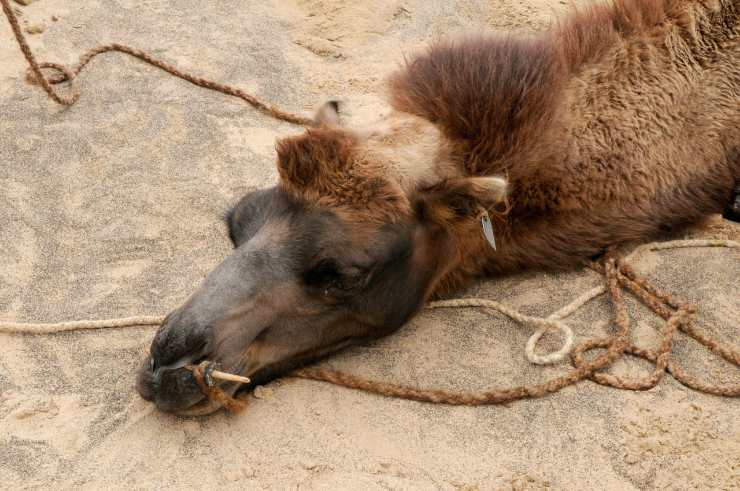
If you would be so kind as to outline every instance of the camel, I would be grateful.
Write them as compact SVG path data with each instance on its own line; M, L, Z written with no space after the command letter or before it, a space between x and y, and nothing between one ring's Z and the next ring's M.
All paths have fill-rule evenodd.
M393 333L431 298L451 292L476 278L529 268L573 268L611 245L654 238L725 209L740 175L740 0L615 0L576 9L545 32L530 35L498 33L439 41L407 60L387 81L390 114L361 128L340 125L340 106L331 100L316 113L316 126L276 142L278 184L246 195L227 213L226 224L234 249L183 305L169 314L159 329L137 379L138 392L161 410L181 414L201 414L216 410L220 404L206 399L185 366L211 359L229 372L251 377L251 383L225 382L221 389L233 395L350 346Z

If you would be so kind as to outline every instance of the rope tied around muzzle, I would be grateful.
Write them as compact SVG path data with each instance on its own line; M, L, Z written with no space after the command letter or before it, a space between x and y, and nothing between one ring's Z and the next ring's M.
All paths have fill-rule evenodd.
M216 365L209 361L204 361L197 365L189 365L184 368L190 371L202 393L208 400L219 403L225 409L231 413L238 413L246 407L247 403L246 399L237 399L228 394L215 383L214 378L227 379L225 380L239 381L243 383L249 383L249 379L245 377L241 377L216 370ZM234 378L219 376L219 374L229 376Z

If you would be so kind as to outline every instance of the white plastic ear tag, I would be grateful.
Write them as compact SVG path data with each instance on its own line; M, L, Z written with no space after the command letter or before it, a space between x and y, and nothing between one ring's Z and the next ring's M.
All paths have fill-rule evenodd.
M497 250L495 238L491 221L488 212L484 210L481 215L481 224L483 233L486 239L494 250Z

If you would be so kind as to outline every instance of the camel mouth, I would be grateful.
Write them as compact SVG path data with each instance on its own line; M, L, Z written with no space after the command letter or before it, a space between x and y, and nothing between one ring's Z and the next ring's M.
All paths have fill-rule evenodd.
M243 408L244 401L240 401L235 397L237 393L254 388L252 383L247 377L246 382L241 382L230 380L222 384L214 383L212 377L207 383L203 379L197 383L202 392L200 398L188 406L183 409L180 408L168 411L178 416L187 417L196 417L209 415L223 408L229 412L235 412ZM216 390L221 394L214 398L213 395L208 393L212 388ZM192 376L194 380L196 376L194 372ZM211 376L217 378L216 373Z
M223 403L213 399L200 387L191 370L184 365L173 368L155 370L150 356L143 364L137 375L136 390L143 399L153 403L159 411L186 417L207 415L217 411L223 407ZM234 396L237 391L248 384L233 382L218 383L219 391L229 398ZM209 385L219 381L208 380Z
M218 400L213 399L203 393L201 398L185 408L181 409L167 410L171 413L181 417L198 417L210 415L222 409L231 410L227 407L225 407L223 402ZM232 383L219 386L219 388L224 394L230 398L236 398L236 393L251 389L251 384Z

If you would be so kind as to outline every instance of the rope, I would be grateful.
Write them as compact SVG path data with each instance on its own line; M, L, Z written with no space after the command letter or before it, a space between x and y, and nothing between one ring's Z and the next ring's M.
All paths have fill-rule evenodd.
M562 361L571 351L573 344L573 331L569 326L555 318L543 318L528 316L495 301L485 299L469 298L432 302L425 307L426 309L447 308L487 308L501 312L521 324L534 326L539 329L531 336L525 351L528 360L534 364L552 364ZM56 323L29 323L5 321L0 321L0 333L11 334L26 334L45 335L78 330L131 327L159 326L163 321L165 316L136 316L132 317L94 320L86 320L68 321ZM562 347L555 352L543 355L538 354L534 351L536 344L544 333L553 330L559 330L565 338ZM584 304L588 299L584 300L579 297L574 303ZM573 311L577 310L570 305L566 306Z
M132 317L96 320L83 320L53 323L25 323L4 321L0 321L0 333L17 333L43 335L53 334L68 331L109 328L116 328L146 326L158 326L164 321L164 316L134 316Z
M89 50L80 57L78 63L72 68L56 63L37 61L28 44L8 0L0 0L3 10L21 50L29 65L29 71L26 78L31 82L39 84L49 97L60 105L69 106L73 105L80 98L80 91L77 82L77 77L83 69L94 57L107 52L121 52L141 60L170 74L200 87L218 92L241 99L263 113L277 119L302 126L315 126L315 122L309 118L282 111L275 106L263 102L238 88L184 72L172 65L155 58L144 51L116 43L100 45ZM65 96L59 95L52 86L66 81L70 83L70 93ZM47 78L42 73L41 68L46 68L57 70L55 74Z
M426 309L449 308L461 308L482 307L497 311L509 317L520 324L533 326L538 329L529 339L525 348L525 355L530 363L542 365L558 363L568 356L572 348L574 337L572 329L556 317L551 316L546 318L525 315L512 308L491 300L476 298L457 299L433 302L426 306ZM535 353L535 346L544 333L554 330L560 331L564 338L562 347L556 351L548 354L542 355ZM565 307L577 310L571 306L580 302L587 302L580 297L571 304Z
M229 413L237 413L244 409L247 404L246 400L232 397L215 384L208 383L206 373L210 362L204 361L198 365L194 365L188 368L192 373L195 380L201 391L209 400L219 402Z

